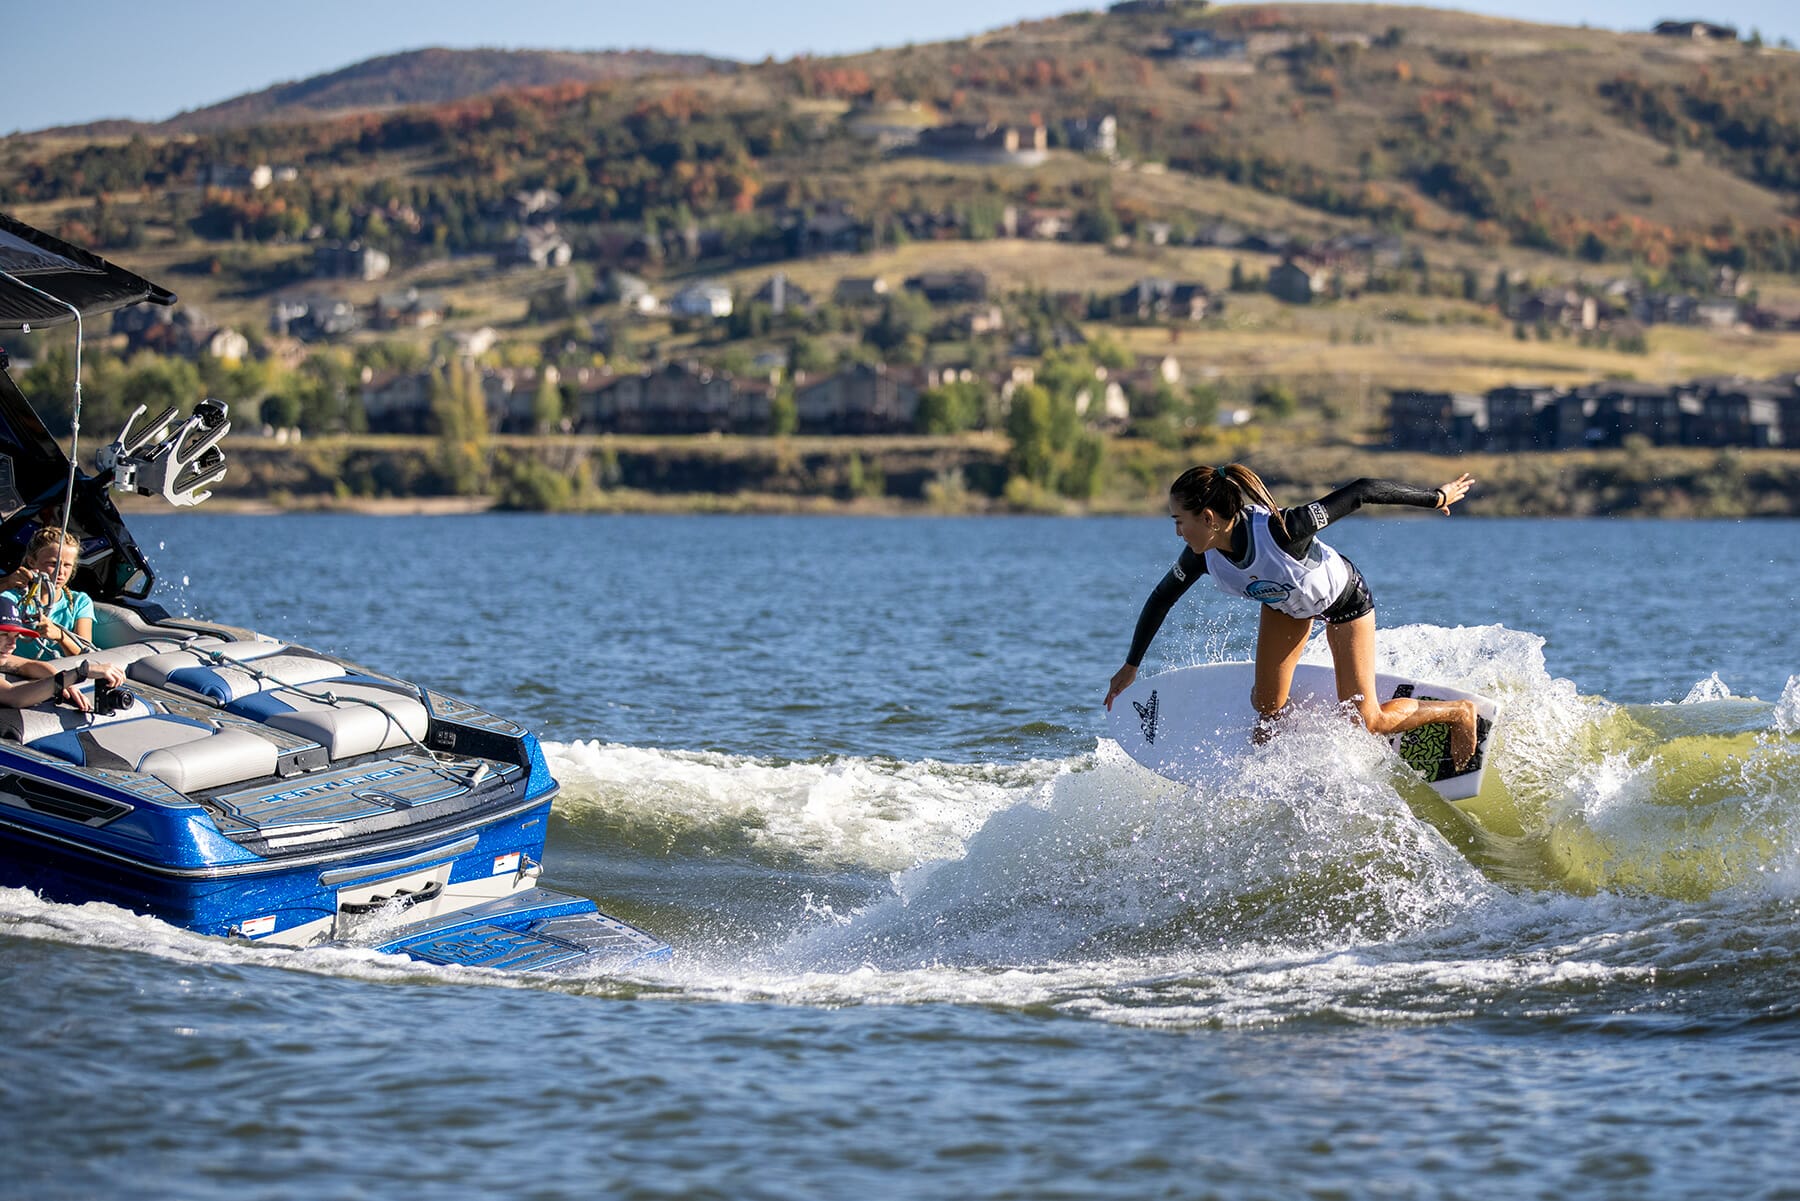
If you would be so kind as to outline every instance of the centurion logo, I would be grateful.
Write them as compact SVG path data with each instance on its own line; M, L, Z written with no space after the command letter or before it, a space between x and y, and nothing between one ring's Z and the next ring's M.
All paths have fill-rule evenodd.
M263 803L273 803L294 800L404 777L413 774L415 769L407 767L392 767L333 780L324 781L304 787L281 792L261 795L258 800Z

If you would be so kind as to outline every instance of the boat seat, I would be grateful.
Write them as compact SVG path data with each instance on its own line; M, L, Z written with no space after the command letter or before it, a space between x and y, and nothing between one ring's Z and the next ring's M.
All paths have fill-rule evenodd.
M423 742L429 726L429 715L423 703L410 690L366 676L343 676L292 687L278 687L240 697L224 705L227 711L309 739L324 746L331 760L369 753L411 742Z
M177 641L209 636L158 625L146 620L140 613L126 606L96 600L94 604L92 641L100 648L111 649L154 639L172 638Z
M178 792L189 793L276 774L277 746L250 731L195 718L172 715L151 715L68 730L30 742L32 748L83 767L137 771L153 775Z
M240 641L150 655L132 662L127 668L130 678L151 686L184 688L222 704L265 688L306 683L345 674L345 664L311 651L281 643Z
M158 635L136 642L126 643L47 661L56 670L76 665L85 660L110 664L125 668L142 659L157 655L204 647L218 647L224 645L224 640L211 635L179 637Z
M134 696L132 703L106 715L89 712L85 713L73 707L48 702L27 708L0 707L0 740L30 744L66 731L153 715L155 711L142 699ZM93 684L89 682L80 687L92 704Z

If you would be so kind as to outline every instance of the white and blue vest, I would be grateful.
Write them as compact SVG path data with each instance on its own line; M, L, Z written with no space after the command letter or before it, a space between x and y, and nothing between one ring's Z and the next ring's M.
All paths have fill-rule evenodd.
M1205 553L1207 569L1219 589L1227 594L1259 601L1293 617L1303 619L1318 617L1336 600L1350 580L1350 566L1340 554L1315 537L1304 559L1295 559L1280 547L1270 525L1270 511L1260 506L1249 506L1242 512L1252 549L1249 564L1240 569L1222 551L1210 550Z

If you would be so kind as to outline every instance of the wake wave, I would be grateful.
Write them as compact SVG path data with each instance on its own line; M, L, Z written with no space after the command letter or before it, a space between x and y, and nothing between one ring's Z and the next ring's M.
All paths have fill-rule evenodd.
M1760 945L1800 954L1790 915L1800 888L1800 677L1773 702L1737 697L1715 675L1677 704L1622 707L1548 674L1541 637L1505 629L1414 626L1382 631L1379 669L1463 686L1502 703L1483 794L1453 807L1422 784L1386 745L1329 714L1298 714L1274 742L1245 753L1224 785L1184 786L1146 772L1105 739L1064 759L988 765L841 757L800 762L579 741L545 746L561 785L547 866L554 885L585 892L674 942L677 956L632 981L533 982L526 986L837 1003L940 1001L1053 1006L1123 1022L1233 1024L1321 1014L1441 1017L1523 991L1541 997L1666 981L1683 973L1762 972L1723 932L1759 931ZM0 893L0 933L187 956L291 962L334 973L434 977L438 969L403 968L357 952L284 952L219 944L104 907L48 906L27 894Z

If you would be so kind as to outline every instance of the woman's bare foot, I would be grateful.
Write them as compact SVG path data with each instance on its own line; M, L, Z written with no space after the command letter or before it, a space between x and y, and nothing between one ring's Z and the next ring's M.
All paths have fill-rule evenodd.
M1451 752L1454 765L1458 771L1463 770L1472 758L1477 748L1478 716L1475 703L1471 701L1454 702L1458 711L1457 717L1451 722Z

